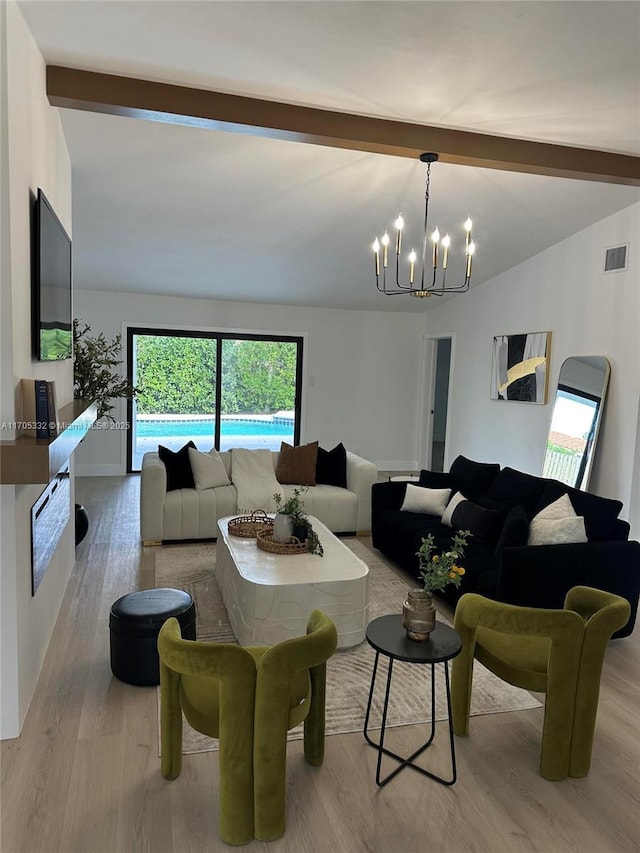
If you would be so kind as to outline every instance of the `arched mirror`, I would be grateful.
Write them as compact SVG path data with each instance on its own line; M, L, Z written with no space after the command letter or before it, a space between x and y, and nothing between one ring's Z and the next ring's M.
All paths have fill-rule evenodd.
M562 364L559 376L543 468L543 476L555 479L579 489L587 490L610 372L610 365L607 359L601 356L568 357Z

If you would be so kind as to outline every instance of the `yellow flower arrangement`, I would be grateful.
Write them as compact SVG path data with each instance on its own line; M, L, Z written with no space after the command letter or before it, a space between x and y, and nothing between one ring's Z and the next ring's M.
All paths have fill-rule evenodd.
M463 557L470 531L465 530L457 532L454 536L451 550L440 554L434 554L435 546L433 534L429 534L422 540L422 544L418 552L420 573L424 583L424 590L428 592L437 591L442 591L450 582L457 588L460 584L462 577L465 573L465 569L457 563Z

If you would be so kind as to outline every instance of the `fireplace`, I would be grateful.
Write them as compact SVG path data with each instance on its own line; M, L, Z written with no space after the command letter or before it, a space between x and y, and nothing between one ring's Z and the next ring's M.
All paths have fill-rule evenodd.
M67 461L47 486L32 507L31 512L32 574L32 596L35 594L70 518L70 495L69 462Z

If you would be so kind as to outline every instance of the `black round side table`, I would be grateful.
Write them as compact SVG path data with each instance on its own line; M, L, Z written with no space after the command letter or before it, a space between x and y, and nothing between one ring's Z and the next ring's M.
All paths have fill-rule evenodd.
M376 618L367 626L366 639L376 653L364 726L364 736L368 744L378 750L376 784L382 787L407 766L445 785L453 785L457 779L448 662L460 653L462 646L461 638L454 629L438 621L427 642L417 642L409 639L401 623L401 613ZM431 666L431 725L429 739L409 756L405 758L384 747L384 740L393 666L395 660ZM432 744L435 734L435 666L438 662L444 664L452 772L452 778L447 780L415 764L414 760ZM380 654L389 658L386 688L379 742L375 742L369 735L368 728ZM381 767L383 753L401 763L382 780Z

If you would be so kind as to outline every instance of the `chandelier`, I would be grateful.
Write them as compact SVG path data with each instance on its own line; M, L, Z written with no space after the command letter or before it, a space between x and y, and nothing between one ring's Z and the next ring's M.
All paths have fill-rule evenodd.
M391 239L386 230L380 239L376 236L372 247L374 252L376 284L378 290L386 295L410 294L415 297L422 298L444 294L465 292L469 289L475 244L472 238L472 221L468 217L464 224L465 238L464 248L465 270L463 281L457 284L448 284L446 279L452 242L448 233L441 237L438 226L430 235L428 231L428 211L431 163L438 161L438 153L424 153L420 155L421 162L427 163L425 199L424 230L421 263L421 268L416 279L416 268L417 254L413 248L407 257L408 267L408 276L405 283L401 282L400 262L404 227L405 224L401 213L397 218L394 224L396 230L395 241L395 282L387 283L387 276Z

